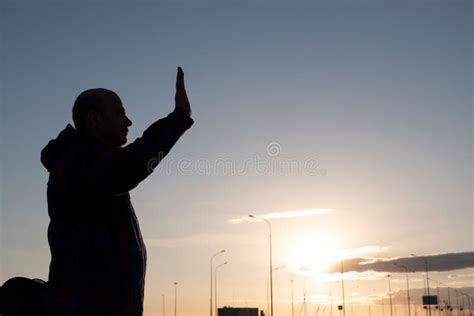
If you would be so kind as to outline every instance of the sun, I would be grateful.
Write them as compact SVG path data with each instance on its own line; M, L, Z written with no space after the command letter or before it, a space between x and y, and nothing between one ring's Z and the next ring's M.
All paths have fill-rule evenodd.
M342 255L338 250L331 246L323 243L315 239L311 238L312 239L305 239L297 243L293 246L289 256L288 268L295 273L305 275L316 275L323 274L327 268L341 259Z

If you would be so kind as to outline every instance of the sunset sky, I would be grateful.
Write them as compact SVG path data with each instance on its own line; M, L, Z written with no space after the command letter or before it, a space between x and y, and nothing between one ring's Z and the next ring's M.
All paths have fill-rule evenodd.
M340 259L347 261L345 290L346 310L365 316L370 305L372 316L382 316L382 297L387 311L389 273L398 315L404 315L406 277L392 262L404 263L413 271L409 275L414 303L419 304L424 288L424 260L410 255L428 256L432 292L439 286L443 300L448 286L474 296L472 104L473 72L473 2L449 0L434 1L357 0L333 1L97 1L22 1L1 1L1 110L0 114L1 182L1 252L0 283L17 275L47 279L50 256L46 235L48 223L46 196L47 172L39 161L41 149L70 122L73 99L86 88L103 87L118 92L132 121L128 141L136 139L149 124L173 111L176 67L182 65L195 123L154 173L130 193L148 250L145 315L161 315L163 294L166 301L166 315L173 315L174 282L178 282L178 315L209 316L209 273L211 256L224 248L226 252L214 258L214 266L229 262L218 269L218 303L222 305L266 308L269 254L268 225L248 217L249 213L272 222L275 316L291 316L291 279L298 313L305 295L310 316L332 299L334 307L341 302ZM372 260L369 272L359 263Z

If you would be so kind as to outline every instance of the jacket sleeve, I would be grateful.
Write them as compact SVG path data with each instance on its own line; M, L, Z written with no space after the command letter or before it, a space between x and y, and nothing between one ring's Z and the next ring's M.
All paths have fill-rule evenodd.
M169 152L180 137L194 122L188 115L176 109L166 117L157 121L148 127L140 138L115 152L109 153L100 152L92 153L92 157L88 157L82 161L79 175L81 186L87 191L91 193L104 194L110 194L114 195L127 192L135 187L150 174L152 173L154 168Z

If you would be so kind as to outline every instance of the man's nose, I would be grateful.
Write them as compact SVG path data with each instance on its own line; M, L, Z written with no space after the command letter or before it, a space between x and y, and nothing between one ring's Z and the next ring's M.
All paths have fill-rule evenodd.
M132 121L127 117L126 118L126 123L127 127L132 125Z

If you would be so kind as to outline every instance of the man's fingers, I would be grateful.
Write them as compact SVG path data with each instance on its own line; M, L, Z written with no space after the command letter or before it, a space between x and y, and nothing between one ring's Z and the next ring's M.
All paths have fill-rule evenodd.
M191 115L191 110L189 102L184 85L184 73L181 67L177 67L176 93L175 96L175 104L176 108L180 108L181 109L190 115Z
M178 90L184 89L184 75L183 71L181 67L178 67L177 73L176 88Z

